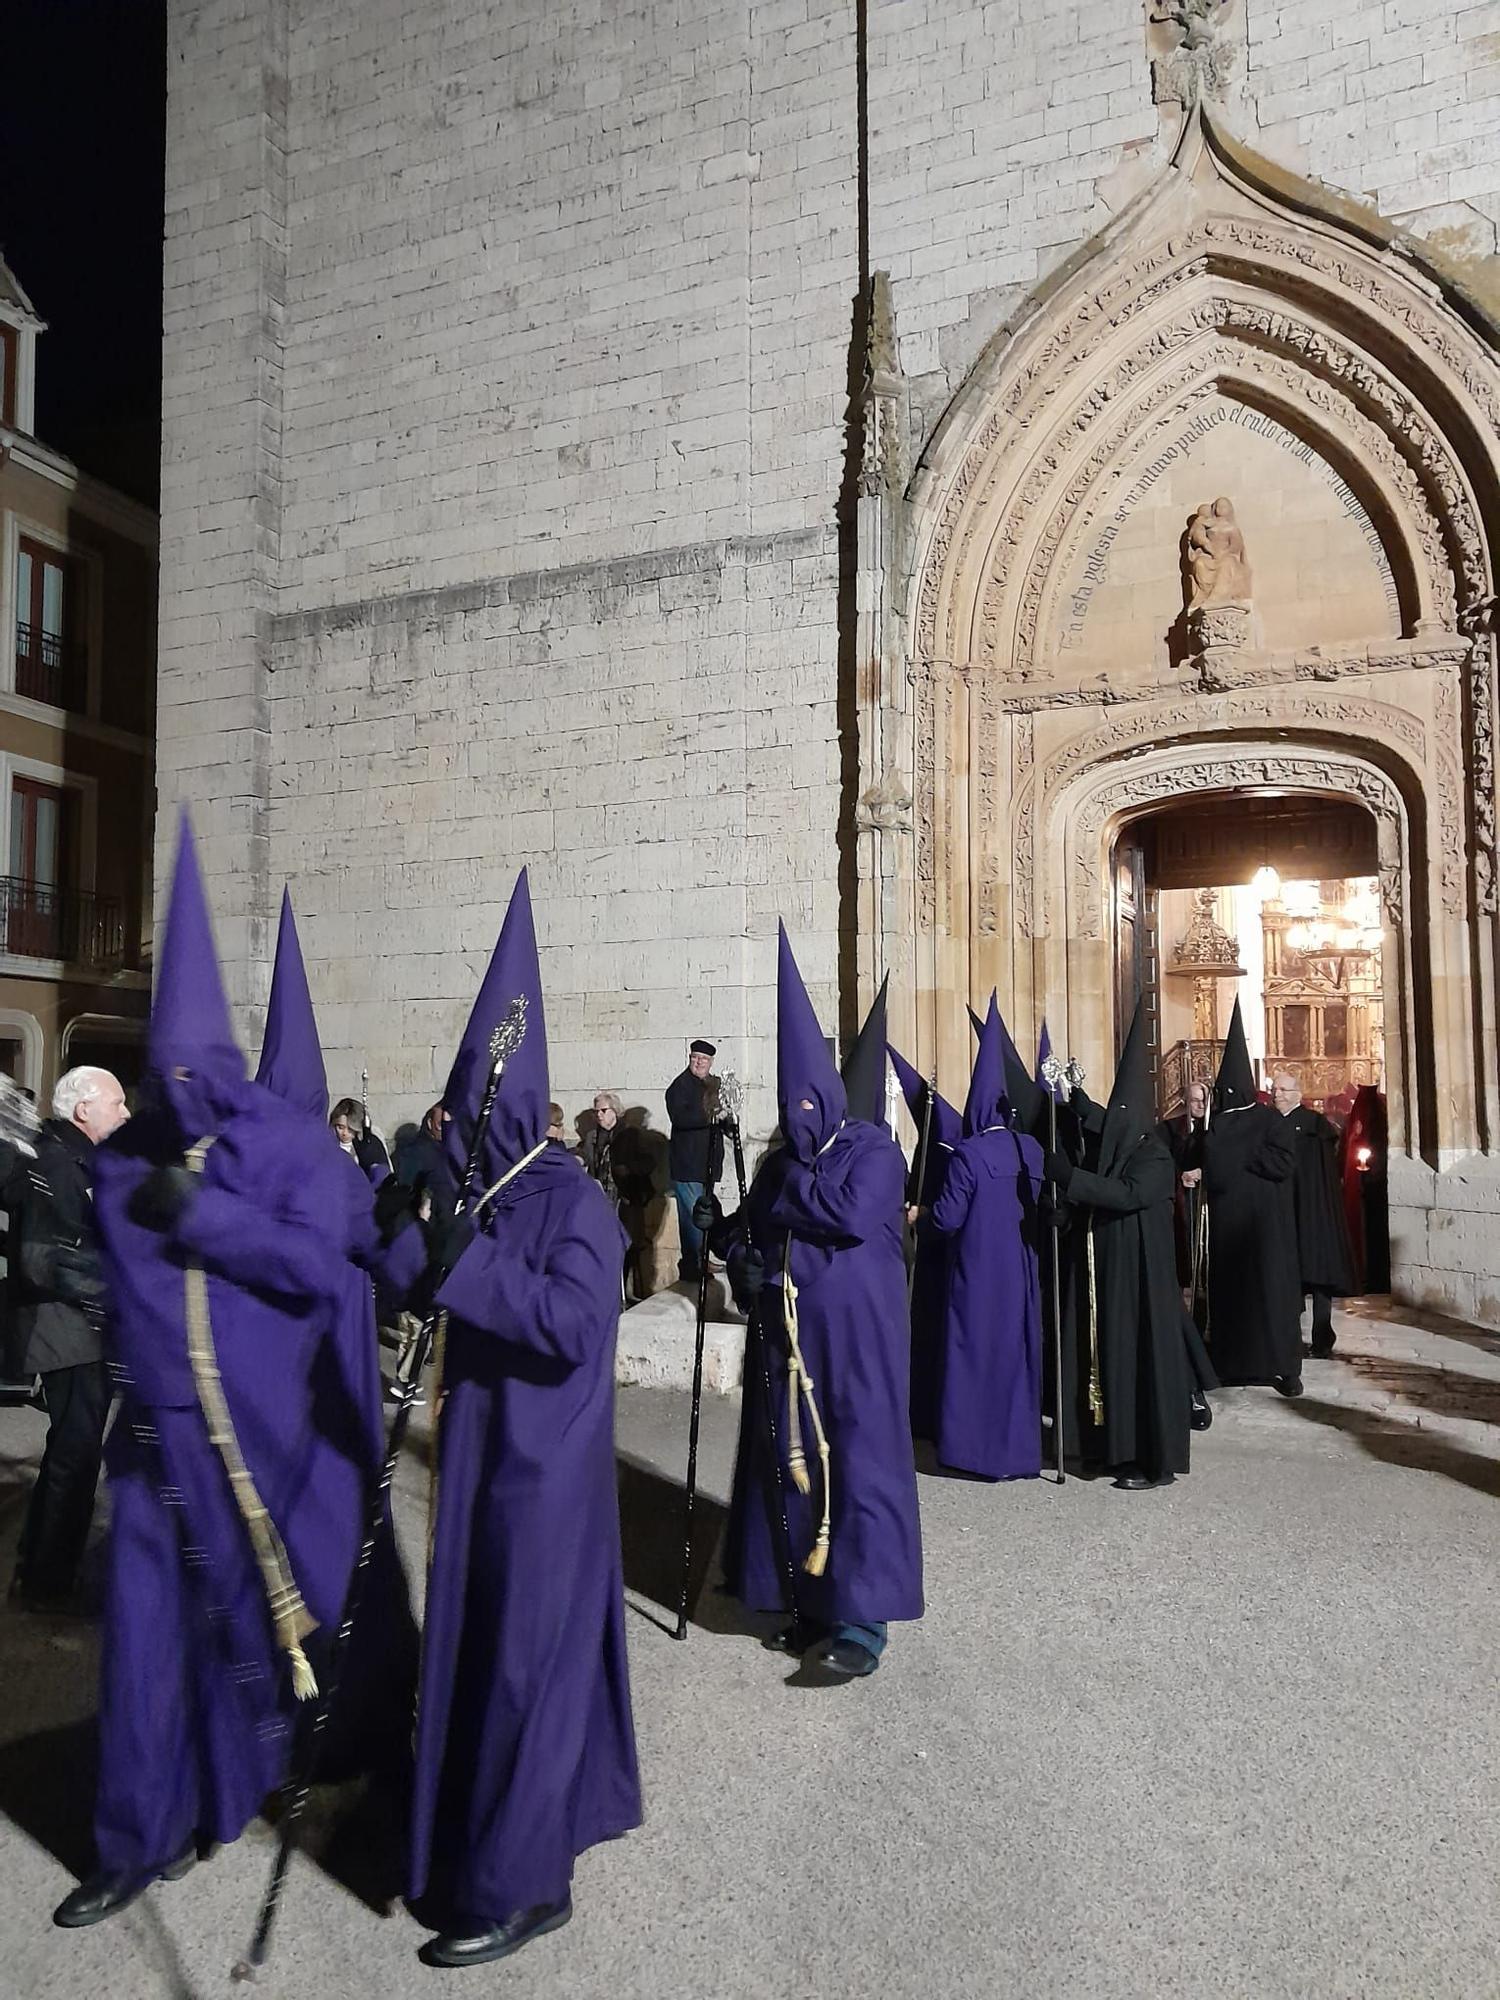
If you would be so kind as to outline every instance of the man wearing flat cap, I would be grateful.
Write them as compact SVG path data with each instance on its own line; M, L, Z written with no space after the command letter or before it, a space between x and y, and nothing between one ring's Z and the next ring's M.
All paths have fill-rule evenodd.
M716 1046L698 1038L690 1044L687 1066L668 1086L665 1095L670 1128L669 1164L677 1207L681 1248L679 1263L679 1280L696 1281L700 1274L700 1261L705 1252L701 1231L693 1221L694 1204L717 1183L723 1168L723 1133L717 1122L718 1079L710 1073Z

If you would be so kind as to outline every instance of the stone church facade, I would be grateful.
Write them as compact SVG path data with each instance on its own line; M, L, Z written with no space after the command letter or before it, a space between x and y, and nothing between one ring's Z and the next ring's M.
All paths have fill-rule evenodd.
M555 1091L575 1110L599 1087L655 1108L691 1034L709 1033L752 1088L752 1124L769 1124L775 919L784 916L828 1020L846 1032L888 968L894 1039L959 1091L969 1042L963 1003L995 986L1023 1044L1041 1019L1096 1079L1110 1072L1121 1007L1117 853L1151 813L1201 797L1324 798L1369 815L1381 897L1395 1284L1409 1296L1499 1323L1494 543L1500 512L1500 7L1419 0L843 0L476 5L474 0L174 0L170 46L160 715L160 797L194 806L236 1002L253 1042L282 880L296 896L336 1088L368 1066L377 1116L411 1116L439 1080L516 867L530 865L543 949Z

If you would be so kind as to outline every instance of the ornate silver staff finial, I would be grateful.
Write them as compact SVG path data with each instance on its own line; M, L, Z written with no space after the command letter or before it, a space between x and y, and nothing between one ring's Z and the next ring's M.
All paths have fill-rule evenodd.
M738 1125L744 1101L744 1089L738 1077L731 1071L726 1071L719 1080L718 1093L718 1120L729 1125Z
M527 1022L528 1004L526 996L520 995L512 1000L500 1022L490 1035L489 1048L493 1067L501 1067L513 1056L524 1040Z
M1049 1052L1041 1064L1041 1074L1044 1082L1055 1095L1057 1087L1066 1077L1066 1066L1060 1057L1054 1052Z
M1064 1073L1065 1079L1072 1089L1080 1088L1085 1080L1086 1072L1076 1058L1069 1058Z

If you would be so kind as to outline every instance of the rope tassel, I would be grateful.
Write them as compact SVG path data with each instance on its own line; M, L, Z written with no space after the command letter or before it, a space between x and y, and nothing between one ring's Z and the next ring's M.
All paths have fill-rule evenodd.
M1086 1231L1090 1365L1088 1399L1090 1415L1094 1425L1102 1425L1104 1419L1097 1300L1095 1244L1092 1213Z
M302 1598L282 1538L257 1489L242 1455L218 1365L210 1314L207 1278L201 1264L189 1257L185 1271L185 1311L189 1359L210 1438L222 1462L262 1577L277 1644L288 1656L295 1699L308 1700L318 1693L317 1678L300 1642L317 1626ZM211 1139L199 1141L186 1155L191 1172L201 1176Z
M802 1566L806 1573L817 1578L825 1573L831 1549L831 1452L816 1399L814 1383L803 1358L798 1334L797 1293L791 1271L791 1240L787 1243L783 1276L785 1316L789 1353L789 1381L793 1388L791 1410L795 1422L798 1384L805 1400L819 1458L823 1492L822 1511L813 1546ZM800 1492L811 1492L799 1430L790 1446L789 1471Z
M801 1426L799 1405L802 1377L799 1354L793 1346L788 1359L788 1472L797 1491L804 1496L810 1494L811 1487Z

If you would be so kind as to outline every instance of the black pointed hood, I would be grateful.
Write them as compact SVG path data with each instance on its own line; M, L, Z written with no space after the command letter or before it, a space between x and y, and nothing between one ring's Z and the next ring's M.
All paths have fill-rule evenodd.
M1240 1001L1237 996L1213 1093L1213 1111L1219 1113L1243 1109L1258 1102L1258 1092L1245 1034Z
M1146 1015L1139 1003L1134 1013L1105 1110L1100 1144L1099 1171L1106 1174L1123 1162L1142 1137L1153 1130L1156 1120Z
M877 1125L886 1125L885 1102L887 990L888 974L883 980L861 1029L846 1053L841 1071L846 1093L849 1118Z

